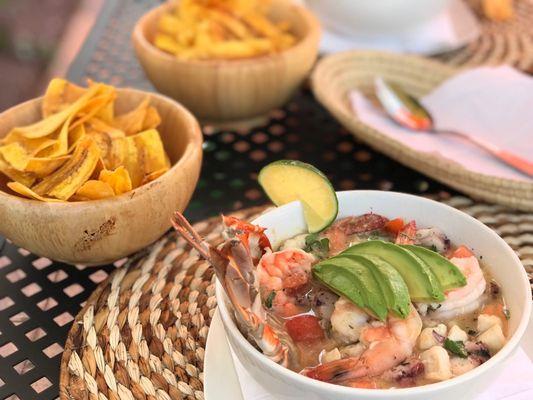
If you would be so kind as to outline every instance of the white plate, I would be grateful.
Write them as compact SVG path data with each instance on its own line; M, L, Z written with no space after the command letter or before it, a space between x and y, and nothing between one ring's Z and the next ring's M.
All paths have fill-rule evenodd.
M429 21L414 27L408 32L393 35L389 34L378 35L372 34L346 35L324 28L320 48L321 53L328 54L350 50L382 50L430 55L443 53L458 49L477 39L480 34L479 23L469 7L460 0L455 0L440 14Z
M205 357L204 362L204 392L205 400L243 400L243 397L224 329L224 327L217 308L211 322L207 340Z

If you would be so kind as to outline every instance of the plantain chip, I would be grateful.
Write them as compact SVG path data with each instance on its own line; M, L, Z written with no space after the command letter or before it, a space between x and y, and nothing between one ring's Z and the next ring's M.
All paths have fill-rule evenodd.
M89 80L89 87L96 85L101 85L100 90L100 94L109 96L111 100L110 102L97 112L95 116L99 119L108 124L112 124L114 117L114 102L117 96L116 89L112 86L104 84L98 83L92 82L94 81Z
M12 143L5 146L0 147L0 153L5 161L14 169L23 173L33 173L37 178L42 178L50 174L60 167L69 157L61 157L57 158L47 157L43 158L35 157L30 157L19 143Z
M179 18L175 16L168 14L163 14L160 18L158 22L158 26L159 30L165 33L170 35L177 36L180 29L181 22Z
M70 156L61 156L63 157L49 158L30 158L28 163L25 169L25 172L32 173L39 178L43 178L51 174L67 161L70 159Z
M141 130L143 131L146 130L153 129L157 128L160 124L161 122L161 118L156 108L152 106L149 106L146 112L145 118L143 122Z
M30 154L26 150L19 142L14 142L0 147L0 154L5 161L13 168L20 171L24 171L28 162L30 158Z
M47 117L63 110L82 96L86 91L86 89L78 86L63 79L57 78L53 78L50 82L44 95L41 108L43 117Z
M94 139L101 151L101 156L105 166L108 169L114 169L121 165L126 156L126 146L124 141L125 135L122 131L108 125L99 119L93 118L88 123L86 134Z
M2 155L5 161L15 169L20 171L24 171L26 170L31 159L43 150L49 148L57 143L57 141L52 139L41 138L39 139L28 139L17 142L13 142L3 146L0 146L0 155ZM41 143L39 147L37 143L30 143L34 141L40 141ZM47 140L40 140L45 139Z
M100 155L100 150L98 146L91 137L85 136L78 143L71 158L56 171L31 188L31 189L41 196L46 195L63 200L68 200L89 178L93 172L98 162Z
M170 167L166 167L159 170L153 172L145 176L141 184L143 185L152 181L158 178L168 171Z
M131 179L127 170L122 166L120 166L113 171L107 170L102 170L99 175L99 180L106 183L111 186L116 196L129 191L132 190L132 184Z
M54 144L57 140L50 137L43 137L39 138L31 139L26 138L15 133L16 134L10 134L1 140L0 139L0 143L6 144L17 143L21 145L26 151L29 156L33 156L42 150Z
M158 131L154 129L145 131L131 137L131 140L135 143L141 154L140 158L145 167L144 166L145 175L163 168L168 167L168 160Z
M119 129L123 131L127 136L135 134L142 131L143 126L146 116L149 105L149 97L146 97L137 107L130 111L124 114L117 116L114 121L114 126Z
M42 106L42 113L44 118L63 110L73 103L86 93L87 89L78 86L63 79L55 78L50 82L43 98ZM115 88L109 85L95 82L88 80L89 88L97 86L97 91L96 95L109 97L110 101L103 107L95 113L97 117L108 123L112 122L114 115L114 106L113 101L116 97L116 92Z
M102 199L115 196L115 194L112 188L108 183L98 180L88 180L80 187L72 197L73 200L80 201L95 200Z
M62 200L55 199L41 196L33 191L28 187L21 183L17 182L8 182L7 185L11 190L25 197L36 200L47 202L62 202Z
M63 125L70 118L71 118L84 107L91 98L95 95L99 88L99 86L95 86L91 88L82 96L73 103L61 111L51 115L33 124L26 126L13 128L7 136L17 134L26 138L33 139L47 136L53 133Z
M68 154L69 146L68 139L69 141L69 134L71 123L75 115L69 116L61 128L58 135L57 134L57 139L54 144L38 152L36 156L43 157L56 157L63 156Z
M168 160L159 134L156 129L151 129L126 138L128 153L125 162L125 166L129 173L131 178L133 187L137 187L141 185L146 176L154 172L168 167Z
M90 119L97 116L108 104L112 104L114 98L111 93L101 95L97 96L88 101L86 105L79 111L79 118L72 124L70 128L73 129Z
M80 139L84 137L86 133L85 126L86 125L82 124L72 129L70 129L68 136L68 142L69 146L68 149L68 153L71 153L73 151Z
M141 185L145 175L144 171L144 167L141 162L138 149L135 143L132 139L132 137L129 137L124 140L126 151L126 155L123 162L124 167L126 168L129 174L132 183L132 187L136 188Z
M33 185L37 177L33 174L19 171L13 168L3 159L0 154L0 171L10 179L28 187Z

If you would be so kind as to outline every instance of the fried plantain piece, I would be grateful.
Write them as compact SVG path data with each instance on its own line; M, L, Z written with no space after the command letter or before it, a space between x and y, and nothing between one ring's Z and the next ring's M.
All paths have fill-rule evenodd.
M41 196L33 191L28 187L21 183L17 182L8 182L7 185L12 191L21 195L28 198L45 202L62 202L64 201L52 198Z
M88 180L78 189L71 199L78 201L97 200L106 198L113 197L115 194L112 188L108 183L98 180Z
M108 184L114 191L115 195L119 195L127 192L132 190L132 184L131 179L128 172L123 165L113 171L107 170L102 170L99 175L99 180Z
M45 195L63 200L68 200L89 178L93 172L98 162L100 155L100 150L98 146L91 137L85 136L80 141L70 159L65 163L56 171L42 180L42 181L32 187L33 191L41 196Z
M124 114L116 116L113 125L122 131L128 136L136 134L142 130L144 121L145 121L150 100L147 96L137 107L130 111Z

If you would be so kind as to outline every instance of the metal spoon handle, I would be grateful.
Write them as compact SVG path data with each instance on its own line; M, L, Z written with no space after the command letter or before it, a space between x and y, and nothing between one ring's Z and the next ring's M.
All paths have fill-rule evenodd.
M435 133L441 133L450 134L461 137L467 140L488 152L508 165L525 174L533 178L533 162L527 160L511 152L502 149L492 143L486 141L461 132L445 130L436 130Z

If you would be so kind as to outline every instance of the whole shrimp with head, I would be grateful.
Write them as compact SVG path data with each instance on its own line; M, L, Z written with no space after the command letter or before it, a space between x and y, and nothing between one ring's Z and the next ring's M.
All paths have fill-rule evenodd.
M294 353L290 339L282 330L278 328L279 324L268 315L263 307L263 302L257 288L258 284L254 263L255 259L270 250L270 243L264 233L264 229L232 217L223 217L225 241L217 248L202 239L181 213L176 212L172 219L172 223L177 232L207 261L214 267L217 276L234 308L236 316L248 335L252 338L265 355L277 363L289 367L291 363L291 357Z

